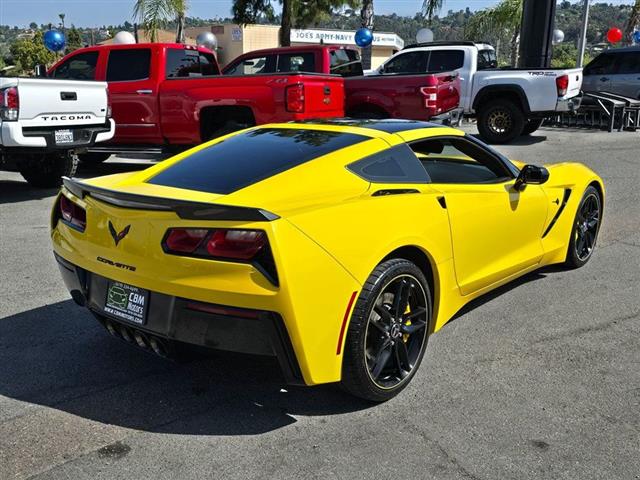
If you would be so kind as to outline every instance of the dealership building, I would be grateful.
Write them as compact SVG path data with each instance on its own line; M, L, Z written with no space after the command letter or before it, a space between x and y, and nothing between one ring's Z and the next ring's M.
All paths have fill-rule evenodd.
M222 24L209 27L186 29L187 36L194 38L204 31L210 31L216 35L219 48L217 52L220 64L225 65L241 54L256 50L277 47L279 43L279 26L267 25L250 25ZM355 31L322 29L292 29L290 39L292 45L318 44L322 43L355 46ZM375 68L381 64L390 56L404 47L404 41L396 33L375 32L372 47L372 68Z

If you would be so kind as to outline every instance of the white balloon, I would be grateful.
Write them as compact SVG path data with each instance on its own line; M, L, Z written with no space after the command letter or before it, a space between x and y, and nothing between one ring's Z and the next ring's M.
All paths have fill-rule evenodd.
M135 44L136 42L134 35L127 31L120 31L114 36L113 41L114 44Z
M565 37L564 31L557 29L556 28L553 32L552 41L553 45L558 44L563 42Z
M217 37L211 32L201 32L197 37L196 41L197 45L207 48L211 50L215 50L218 45Z
M416 39L418 43L428 43L433 41L434 37L433 31L428 28L423 28L418 31L416 35Z

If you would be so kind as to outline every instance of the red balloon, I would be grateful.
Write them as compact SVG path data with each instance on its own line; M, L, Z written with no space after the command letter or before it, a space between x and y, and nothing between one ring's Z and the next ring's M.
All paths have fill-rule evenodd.
M623 37L623 33L620 29L616 27L613 27L608 30L607 35L607 40L611 43L617 43L621 41Z

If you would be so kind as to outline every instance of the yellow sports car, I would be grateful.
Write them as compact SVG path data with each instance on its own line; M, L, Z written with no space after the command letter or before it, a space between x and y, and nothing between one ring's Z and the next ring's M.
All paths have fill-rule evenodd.
M602 217L605 187L597 174L579 163L565 163L543 167L512 162L463 131L416 121L339 119L326 121L264 125L221 137L139 172L120 173L84 181L66 178L52 213L52 243L63 278L75 301L87 307L112 334L163 356L182 343L224 350L276 356L288 383L308 385L339 381L348 392L373 401L386 401L405 387L417 371L430 335L442 327L463 305L494 288L542 266L557 263L579 268L591 258Z

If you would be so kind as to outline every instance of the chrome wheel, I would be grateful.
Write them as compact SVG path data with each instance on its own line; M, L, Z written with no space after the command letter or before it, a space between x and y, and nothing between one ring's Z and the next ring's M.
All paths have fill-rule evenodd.
M583 201L576 216L575 241L575 253L578 259L583 262L587 260L591 255L595 246L600 220L600 200L596 194L590 193Z
M365 358L368 374L373 383L382 389L390 389L396 387L405 381L419 362L427 339L427 324L429 316L427 295L421 283L412 275L402 274L388 282L377 298L369 315L365 335Z
M512 119L510 114L508 111L501 109L496 109L489 114L488 121L488 125L490 130L495 134L504 134L509 131L512 127Z

